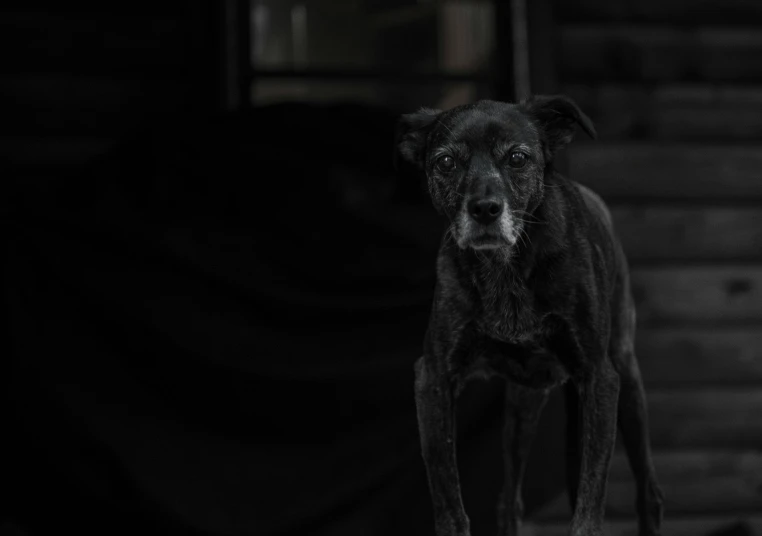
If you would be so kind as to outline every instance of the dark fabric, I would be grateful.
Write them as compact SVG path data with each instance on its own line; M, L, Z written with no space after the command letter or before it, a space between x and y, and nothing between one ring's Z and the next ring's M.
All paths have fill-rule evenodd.
M10 200L4 282L10 333L5 427L13 451L3 468L11 494L5 509L33 534L59 534L69 529L79 534L349 535L432 534L430 503L419 449L412 389L414 360L420 355L433 285L433 268L441 223L422 198L417 179L405 170L396 178L391 167L394 116L387 111L354 106L315 107L295 104L266 107L246 114L179 120L125 143L74 181L62 183L44 198L24 191ZM494 506L501 480L499 445L502 387L494 382L468 389L460 409L461 459L466 500L476 531L494 529Z

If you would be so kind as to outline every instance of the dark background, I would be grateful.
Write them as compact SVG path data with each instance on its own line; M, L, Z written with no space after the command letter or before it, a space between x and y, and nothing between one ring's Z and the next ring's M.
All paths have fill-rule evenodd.
M391 166L396 115L425 106L449 107L480 98L512 99L526 91L572 95L597 124L600 141L577 140L560 163L571 177L592 187L608 201L631 263L639 316L638 350L649 398L656 468L667 496L666 534L702 534L735 526L762 535L762 61L762 3L746 0L530 0L524 21L506 3L360 0L250 3L190 0L96 5L9 1L0 6L0 110L3 230L3 384L0 535L97 534L329 535L432 534L429 499L418 442L412 393L412 363L420 354L433 283L433 263L442 223L428 206L415 170ZM459 453L466 505L475 534L493 533L501 476L499 436L503 386L488 382L469 386L459 412ZM563 491L563 404L556 396L546 411L526 480L527 532L561 535L570 514ZM609 534L633 534L634 487L622 452L616 453L609 485Z

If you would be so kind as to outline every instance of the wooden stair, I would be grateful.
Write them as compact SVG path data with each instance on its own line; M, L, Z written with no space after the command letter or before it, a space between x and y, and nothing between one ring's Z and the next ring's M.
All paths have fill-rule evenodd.
M637 348L648 396L656 470L666 496L664 534L697 536L723 532L762 535L762 60L762 3L743 0L576 0L555 2L561 91L572 96L593 119L600 134L598 142L578 141L568 149L568 174L599 192L610 204L616 226L630 260L639 321ZM607 508L607 535L637 535L634 507L634 483L622 449L618 448L612 467ZM548 536L566 534L571 513L565 495L532 516L524 526L524 535Z
M662 534L672 536L693 536L700 534L737 536L748 536L762 533L762 515L731 516L705 516L671 517L666 518L662 526ZM568 532L568 522L557 522L529 523L523 526L522 533L526 536L566 536ZM604 524L604 533L608 536L638 536L637 526L631 521L623 520L607 520Z

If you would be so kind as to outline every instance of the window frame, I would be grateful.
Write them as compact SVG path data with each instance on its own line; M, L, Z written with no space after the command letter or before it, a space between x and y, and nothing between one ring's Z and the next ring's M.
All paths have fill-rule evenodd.
M251 22L252 0L225 0L224 5L225 68L224 93L225 107L229 110L245 110L257 105L251 95L251 88L258 79L283 79L317 81L375 81L394 84L473 83L489 85L496 100L514 100L517 94L523 96L529 92L530 63L527 48L527 0L491 1L494 10L495 38L494 60L486 70L473 73L420 72L403 69L373 68L317 68L305 67L262 68L252 64L250 52L253 39L253 28ZM522 47L516 48L514 43L519 43Z

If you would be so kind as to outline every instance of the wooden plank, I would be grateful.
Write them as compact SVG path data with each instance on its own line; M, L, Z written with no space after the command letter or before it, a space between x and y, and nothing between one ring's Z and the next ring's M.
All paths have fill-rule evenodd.
M695 449L758 449L762 441L762 386L742 388L738 387L722 389L716 388L678 390L649 388L647 393L652 443L656 448Z
M696 514L708 515L758 511L762 508L762 452L756 450L748 451L727 450L711 451L689 451L655 452L653 458L659 482L665 494L665 511L669 512L670 516ZM621 449L613 458L609 477L606 516L612 518L635 517L636 485L625 454ZM539 521L569 519L572 513L565 494L545 506L532 517Z
M145 17L120 17L112 15L89 16L72 16L59 13L33 12L29 13L4 13L0 20L0 47L10 51L4 63L6 73L52 72L65 73L79 72L90 73L141 73L154 72L166 74L192 68L192 24L181 19L168 19Z
M535 94L548 93L557 93L559 84L557 64L558 52L555 41L558 30L555 14L555 10L558 2L551 0L534 0L526 2L527 15L528 19L529 57L531 76L531 92Z
M673 328L655 329L640 329L636 337L636 350L645 384L647 388L696 386L734 386L762 384L762 330L756 327L748 328L731 327L722 329Z
M640 0L636 2L625 0L577 0L573 2L558 2L557 6L559 21L597 22L625 21L634 22L656 22L674 24L694 24L699 23L708 24L728 23L747 24L753 21L762 21L762 3L753 0Z
M730 534L739 534L755 536L762 535L762 515L756 514L733 514L720 516L707 516L673 517L668 515L664 520L662 533L671 536L707 536L726 531ZM569 532L568 521L563 522L547 523L530 522L523 525L521 531L522 536L567 536ZM608 520L604 523L603 534L610 536L639 536L636 520ZM729 532L734 529L742 529L737 532Z
M639 206L616 205L611 207L615 227L632 266L640 262L697 260L714 261L762 261L762 207L697 207Z
M604 84L591 86L586 84L566 84L561 91L574 99L594 122L601 140L610 141L625 139L644 139L674 141L696 141L709 142L762 140L762 86L755 85L743 87L728 85L688 84L672 84L649 86L638 84Z
M650 143L592 143L573 144L567 151L570 177L589 186L609 201L622 202L636 198L658 201L679 200L745 200L762 200L762 182L759 178L762 167L762 145L676 144Z
M746 82L762 80L762 64L758 60L762 51L762 34L755 28L721 28L713 27L681 28L673 26L593 25L563 25L561 30L560 65L562 81L571 82L590 83L594 81L677 81L694 80Z
M666 324L708 324L762 321L762 266L662 266L658 267L640 267L632 270L631 284L638 311L639 326L658 326Z
M0 81L0 98L5 102L12 102L13 106L8 108L0 125L0 135L45 135L110 136L121 134L134 128L153 118L179 112L184 107L199 106L192 101L195 94L187 89L191 84L189 80L178 79L174 80L143 78L142 79L56 74L38 74L5 77Z
M66 174L108 151L115 144L113 140L97 138L43 137L6 137L0 137L0 161L6 168L11 170L10 174L16 178L32 175L42 175L51 174L55 175Z
M3 0L2 10L4 14L19 13L27 14L31 12L38 13L54 13L64 15L70 15L75 14L87 16L100 15L125 17L126 16L176 17L185 14L193 3L186 0L164 0L160 3L154 2L95 3L87 2L68 2L64 3L35 0Z

